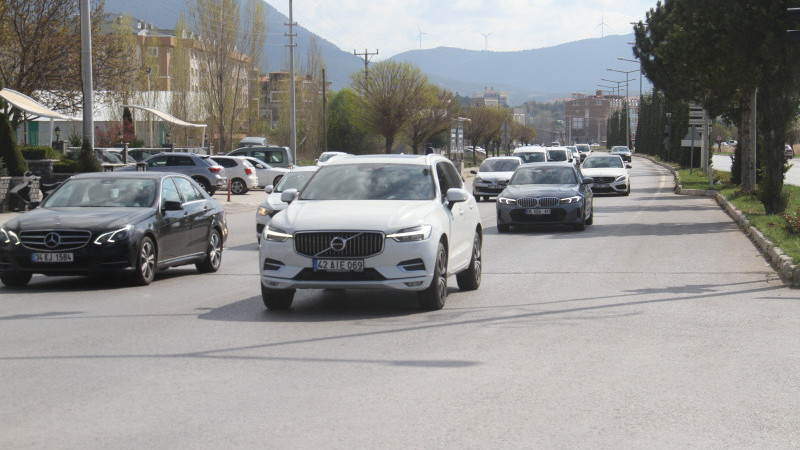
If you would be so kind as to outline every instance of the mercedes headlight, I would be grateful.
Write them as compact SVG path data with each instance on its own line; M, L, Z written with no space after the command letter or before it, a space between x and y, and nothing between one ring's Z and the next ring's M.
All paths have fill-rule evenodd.
M497 201L499 204L512 205L516 205L518 200L514 199L500 196L498 198L497 196Z
M263 238L268 241L279 242L284 242L294 236L285 232L284 230L267 225L264 228L262 235Z
M562 198L560 199L560 203L565 204L577 203L581 201L583 197L579 196L571 196L573 197Z
M430 237L432 229L431 225L423 225L414 227L403 229L395 233L387 235L386 238L391 238L398 242L407 242L422 241Z
M627 173L616 178L615 182L624 181L628 179L628 177Z
M9 245L19 245L21 242L17 234L4 226L0 228L0 242Z
M129 224L122 228L116 230L101 234L94 242L94 244L99 245L110 243L115 243L115 242L127 239L131 234L132 229L133 231L133 225Z

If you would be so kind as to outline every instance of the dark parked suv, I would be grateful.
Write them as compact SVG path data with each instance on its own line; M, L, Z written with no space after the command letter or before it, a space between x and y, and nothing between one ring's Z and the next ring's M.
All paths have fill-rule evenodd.
M140 170L160 172L174 172L186 175L193 179L207 192L212 195L219 189L227 188L228 180L225 176L224 168L214 161L207 155L200 155L189 153L180 153L168 152L154 155L137 164L137 168L127 167L120 170Z
M227 156L241 156L254 157L273 167L292 169L295 163L288 147L272 146L251 146L253 147L240 148L228 153Z

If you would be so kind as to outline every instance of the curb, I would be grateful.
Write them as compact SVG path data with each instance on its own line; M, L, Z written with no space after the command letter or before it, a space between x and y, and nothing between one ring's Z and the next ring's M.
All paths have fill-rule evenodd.
M681 184L679 175L673 166L663 162L654 160L644 155L638 155L671 171L675 180L675 194L681 195L712 197L727 214L736 222L739 227L753 243L771 265L785 284L793 288L800 288L800 266L793 263L793 258L784 254L784 252L771 241L764 236L756 227L752 226L744 214L739 210L722 194L713 190L701 190L683 189Z

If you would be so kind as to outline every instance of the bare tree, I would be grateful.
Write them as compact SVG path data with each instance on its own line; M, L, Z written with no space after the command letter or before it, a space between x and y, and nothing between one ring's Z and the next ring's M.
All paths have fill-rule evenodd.
M385 153L391 153L396 135L407 126L414 116L430 104L430 92L427 78L418 67L409 64L386 60L373 64L366 77L363 72L354 74L352 78L352 85L359 98L351 113L354 122L362 129L382 135L385 140Z
M219 152L226 152L231 149L234 131L243 126L244 115L248 109L249 97L249 86L254 67L259 67L265 36L266 11L263 2L259 0L246 0L244 17L241 11L241 0L188 0L190 4L190 14L193 31L198 34L199 46L197 53L202 72L200 88L205 110L219 135ZM246 18L240 23L242 17Z

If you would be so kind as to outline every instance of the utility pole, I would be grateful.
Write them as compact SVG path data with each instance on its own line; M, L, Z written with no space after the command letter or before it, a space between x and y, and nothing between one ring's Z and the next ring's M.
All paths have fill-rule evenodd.
M90 0L80 0L81 48L81 71L83 90L83 133L84 139L88 141L91 147L94 148L93 102L93 82L92 61L91 18Z
M357 53L356 49L355 51L354 49L354 55L361 57L364 59L365 72L365 88L366 90L366 86L368 71L368 65L371 59L371 56L378 55L380 50L376 49L376 52L372 53L365 49L364 53Z
M326 90L327 86L326 75L326 70L323 65L322 69L322 94L323 116L323 151L328 151L328 138L327 134L328 132L327 117L327 101Z
M294 49L296 45L293 40L296 34L292 28L298 24L293 22L293 0L289 0L289 18L290 22L283 24L289 27L289 33L285 34L289 39L289 49L290 71L290 150L293 156L293 163L297 165L297 145L296 122L295 74L294 71Z

